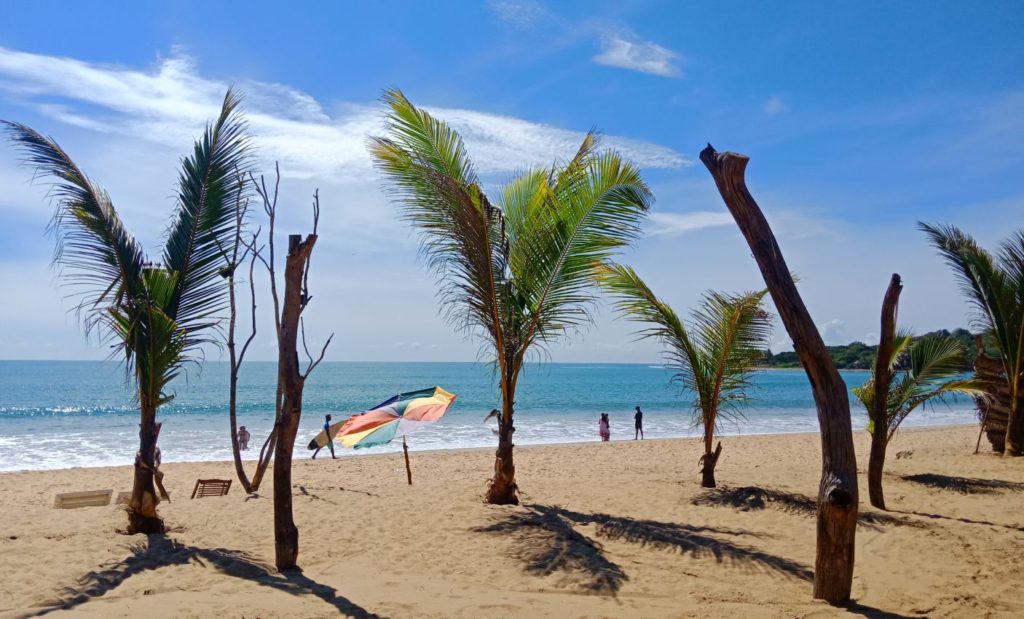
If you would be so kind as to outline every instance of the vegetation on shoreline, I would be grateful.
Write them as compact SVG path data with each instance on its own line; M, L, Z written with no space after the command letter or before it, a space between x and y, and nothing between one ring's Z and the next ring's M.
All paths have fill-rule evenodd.
M830 356L838 369L847 370L870 370L877 355L878 345L868 345L858 340L846 345L830 346L826 347ZM952 331L944 330L933 331L913 338L911 343L930 337L950 337L958 341L965 351L962 370L966 372L973 370L975 354L974 335L964 328L957 328ZM765 368L802 368L801 362L794 351L786 351L772 354L771 350L766 350L761 366ZM902 366L897 369L908 369Z

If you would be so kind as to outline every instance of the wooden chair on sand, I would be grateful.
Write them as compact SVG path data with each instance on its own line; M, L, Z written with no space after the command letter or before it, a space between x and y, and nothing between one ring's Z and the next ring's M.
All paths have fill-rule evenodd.
M107 489L101 490L61 493L56 495L54 505L55 508L68 509L92 506L105 506L110 504L113 489Z
M207 479L198 479L191 497L192 499L227 495L231 484L231 480Z

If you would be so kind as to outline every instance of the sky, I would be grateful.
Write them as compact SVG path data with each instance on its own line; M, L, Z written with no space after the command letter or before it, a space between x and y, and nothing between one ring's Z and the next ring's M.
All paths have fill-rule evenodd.
M523 168L569 157L589 128L601 131L604 146L620 150L640 167L656 198L640 241L617 258L634 266L656 293L685 315L708 289L740 291L763 287L755 263L696 154L707 144L750 155L747 183L772 226L809 310L828 344L877 340L880 302L893 271L905 279L899 322L920 331L968 326L969 312L950 273L914 225L920 220L961 225L990 249L1024 223L1024 3L1017 2L688 3L635 0L548 3L525 0L291 4L261 2L78 3L4 0L0 32L0 119L22 122L56 139L92 179L108 190L124 222L154 256L172 212L178 165L230 86L241 89L262 170L281 163L280 235L309 232L311 195L318 187L323 214L309 282L314 298L305 315L311 343L335 334L326 359L354 361L450 361L486 358L479 341L453 329L440 315L434 278L417 254L416 232L400 219L366 153L366 136L382 133L381 92L393 86L459 131L491 192ZM52 265L53 239L45 232L55 207L7 142L0 145L0 359L103 359L110 349L85 337ZM658 362L658 342L634 340L635 327L599 304L591 326L550 346L547 359L565 362ZM268 302L260 292L261 319L251 358L276 359ZM770 342L774 351L791 347L780 322Z

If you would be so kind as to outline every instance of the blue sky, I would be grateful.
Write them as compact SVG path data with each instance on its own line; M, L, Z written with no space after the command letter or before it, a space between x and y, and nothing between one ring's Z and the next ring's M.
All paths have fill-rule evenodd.
M624 256L677 311L692 307L704 289L741 290L761 286L755 266L696 155L706 142L751 155L748 183L771 221L813 315L829 343L877 338L878 306L890 273L898 271L906 281L900 320L920 331L967 324L967 312L951 277L913 226L918 219L959 224L990 246L1024 223L1024 6L1017 2L789 3L725 2L713 4L642 1L551 3L496 0L480 2L307 3L119 3L7 2L0 26L0 118L21 121L55 137L90 175L108 189L124 219L146 246L155 250L171 209L176 166L229 83L242 88L264 164L282 161L283 233L307 229L309 195L319 186L324 212L311 283L318 298L307 313L311 337L337 333L330 360L455 360L476 358L477 345L456 334L438 318L430 277L416 257L414 234L396 219L365 153L365 135L380 131L379 92L393 85L458 128L492 187L521 167L565 156L591 126L642 166L657 198L644 238ZM102 358L107 351L85 341L48 265L53 243L43 233L53 209L8 146L0 150L0 287L8 296L0 307L0 358ZM631 326L599 310L594 327L551 349L551 358L563 361L655 361L656 344L631 340ZM271 331L262 327L255 355L273 358ZM780 325L772 346L788 346Z

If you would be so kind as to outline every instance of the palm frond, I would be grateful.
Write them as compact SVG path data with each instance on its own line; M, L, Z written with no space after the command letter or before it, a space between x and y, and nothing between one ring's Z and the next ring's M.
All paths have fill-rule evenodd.
M668 305L656 296L631 267L606 263L599 268L598 281L613 298L616 309L628 319L648 325L637 335L660 339L665 347L666 364L676 372L675 379L695 394L694 413L706 432L716 431L722 421L739 420L751 386L750 376L761 356L770 333L771 317L763 308L764 291L733 295L711 292L706 293L699 309L694 311L692 325L688 328Z
M420 231L421 250L441 284L440 292L447 319L465 328L479 326L487 332L497 351L504 351L511 293L506 275L509 249L508 236L502 211L491 204L480 188L475 172L459 135L444 123L412 105L399 90L390 90L382 98L389 108L387 136L370 138L369 149L376 166L388 179L390 192L404 205L404 217Z
M641 222L653 199L637 168L614 151L592 154L588 135L575 158L564 167L552 169L553 187L542 186L547 196L529 202L532 208L524 213L526 220L516 223L516 229L529 230L528 234L520 234L511 263L513 277L528 306L531 319L522 338L526 343L545 342L589 321L589 309L594 301L593 286L597 268L618 250L638 236Z
M164 266L176 275L176 286L163 310L187 335L186 350L213 340L203 332L219 324L217 315L226 305L225 282L220 273L229 257L224 254L235 225L235 202L244 182L244 175L250 165L250 142L246 132L246 124L239 110L240 98L230 90L225 95L220 115L195 144L191 156L183 160L179 179L177 209L169 229L163 255Z
M131 303L143 291L142 275L144 261L142 249L124 227L106 192L92 182L56 142L21 124L3 122L7 134L25 155L25 162L35 169L36 175L52 177L50 194L58 203L49 229L56 239L54 262L59 268L61 282L70 287L87 332L98 326L111 327L111 311Z

